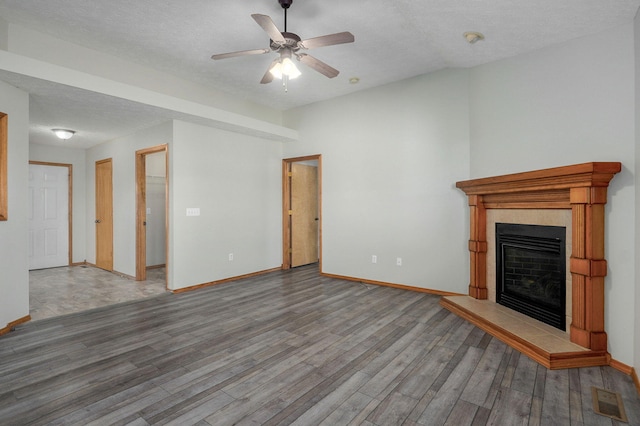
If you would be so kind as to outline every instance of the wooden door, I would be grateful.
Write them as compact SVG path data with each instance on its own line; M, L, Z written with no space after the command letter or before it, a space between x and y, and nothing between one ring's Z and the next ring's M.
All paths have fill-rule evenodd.
M58 165L29 163L29 270L63 266L70 265L70 165Z
M294 267L318 262L318 178L318 167L299 163L292 163L291 168L291 266Z
M96 216L95 220L96 230L96 266L109 271L113 271L113 212L112 159L107 159L96 162L95 174L96 180Z

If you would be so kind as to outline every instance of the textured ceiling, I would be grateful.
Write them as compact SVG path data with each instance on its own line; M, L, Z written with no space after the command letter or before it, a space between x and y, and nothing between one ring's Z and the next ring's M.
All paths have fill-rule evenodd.
M282 10L276 0L240 0L223 2L219 0L108 0L0 0L0 16L3 20L173 74L263 105L283 110L449 67L469 67L523 53L618 26L632 21L640 5L640 0L494 0L490 1L468 0L295 0L288 13L288 31L297 33L303 39L349 30L355 37L355 43L318 48L307 52L341 71L335 79L329 79L300 64L302 76L289 84L289 90L286 94L278 82L265 85L258 84L268 66L275 57L274 53L212 61L211 54L268 47L268 37L250 16L253 12L269 15L280 29L284 30ZM3 73L0 78L32 92L32 137L36 128L48 129L65 114L72 114L90 126L107 129L112 122L127 122L121 131L130 131L171 117L170 112L153 110L115 99L77 91L60 90L48 84L23 79ZM465 31L481 31L487 39L472 46L461 36ZM118 107L109 116L100 106L102 102ZM359 85L349 84L349 77L360 77ZM66 96L65 103L58 102L57 96ZM37 141L46 144L44 133Z

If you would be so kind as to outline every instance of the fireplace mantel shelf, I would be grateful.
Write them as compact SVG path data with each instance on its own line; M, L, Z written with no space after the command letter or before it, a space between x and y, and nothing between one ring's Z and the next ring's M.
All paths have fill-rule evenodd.
M607 337L604 328L604 278L608 269L604 255L604 206L607 201L607 188L613 176L621 171L621 162L591 162L567 166L499 176L457 182L456 186L467 194L470 208L470 275L469 296L478 299L487 299L486 272L487 268L486 209L570 209L572 213L572 251L570 261L570 270L572 277L572 314L570 330L570 341L589 350L593 355L590 359L583 354L575 361L575 366L602 365L604 359L609 359L607 351ZM482 321L485 330L496 336L505 339L496 326L492 333L490 321ZM563 367L572 366L571 361L564 359ZM522 350L521 345L506 341L517 349ZM555 365L544 363L550 369ZM530 353L536 352L534 347Z
M506 175L457 182L456 186L470 196L483 196L485 208L551 208L570 209L572 192L574 196L591 197L596 194L596 190L591 194L584 193L591 188L606 188L613 176L621 170L621 162L592 162L574 165ZM607 203L605 198L602 202Z
M488 194L506 192L565 189L577 187L602 186L606 187L615 174L621 171L621 162L591 162L574 165L540 170L457 182L456 186L464 191L467 195L478 194Z

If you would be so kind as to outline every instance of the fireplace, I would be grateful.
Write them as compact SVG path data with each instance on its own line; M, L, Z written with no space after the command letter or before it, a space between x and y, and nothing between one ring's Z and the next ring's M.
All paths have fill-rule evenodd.
M496 302L502 305L562 330L566 329L565 313L566 299L565 247L566 227L545 226L504 223L496 223Z
M468 320L549 368L563 368L583 366L608 365L609 359L605 326L605 278L607 274L607 262L605 258L605 205L607 201L607 188L613 176L621 171L621 162L591 162L566 166L457 182L456 186L466 193L468 199L470 223L468 240L470 275L468 296L446 296L440 300L441 305ZM549 348L543 349L539 334L526 339L518 335L517 324L497 324L489 313L484 317L483 303L467 304L455 302L454 298L493 303L487 276L493 274L494 268L487 268L488 250L487 227L488 213L492 211L532 211L551 210L568 212L571 222L565 225L567 234L565 273L569 272L565 299L568 342L574 347L558 351ZM545 328L564 336L563 332L545 324L539 324ZM501 309L522 316L518 313L497 304ZM541 225L556 225L545 221Z

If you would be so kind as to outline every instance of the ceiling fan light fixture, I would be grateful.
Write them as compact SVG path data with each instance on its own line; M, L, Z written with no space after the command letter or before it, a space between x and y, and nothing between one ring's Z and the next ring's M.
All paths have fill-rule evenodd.
M276 78L281 79L285 76L289 79L294 79L300 76L301 73L289 56L282 55L284 56L270 69L271 74Z
M70 139L75 133L75 131L66 129L51 129L54 133L59 139L66 140Z

